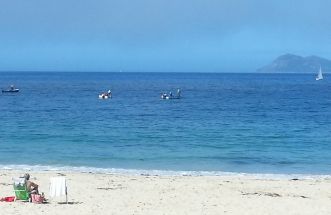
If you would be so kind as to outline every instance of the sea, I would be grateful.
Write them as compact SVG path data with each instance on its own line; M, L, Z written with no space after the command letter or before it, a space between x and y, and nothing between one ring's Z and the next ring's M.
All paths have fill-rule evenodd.
M290 174L331 175L331 78L326 74L323 80L315 81L315 74L269 74L247 73L189 73L63 72L0 72L0 87L5 90L11 84L20 89L19 93L0 93L0 169L64 170L98 172L165 173L179 174L183 173L212 175L217 174ZM175 94L177 89L181 89L182 95L181 99L165 100L159 99L162 92ZM97 98L99 94L110 89L114 98L105 100Z

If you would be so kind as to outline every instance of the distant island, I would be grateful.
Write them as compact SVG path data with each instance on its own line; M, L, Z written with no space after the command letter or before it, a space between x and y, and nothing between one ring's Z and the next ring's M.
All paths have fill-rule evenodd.
M257 69L257 72L266 73L316 73L321 65L323 72L331 72L331 61L327 59L321 57L315 56L310 56L304 57L296 55L290 54L286 54L278 57L271 63L261 68Z

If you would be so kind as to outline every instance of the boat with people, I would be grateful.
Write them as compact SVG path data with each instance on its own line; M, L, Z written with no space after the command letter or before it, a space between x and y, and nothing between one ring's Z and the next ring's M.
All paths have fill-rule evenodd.
M112 98L112 94L110 90L106 91L108 92L104 92L100 94L99 95L99 99L109 99L110 98L111 99Z
M177 89L177 91L176 95L172 95L174 94L170 91L169 93L161 93L161 99L167 100L172 99L180 99L181 97L181 90L179 89Z
M321 65L318 73L316 77L316 80L322 80L323 78L323 76L321 67Z
M9 89L2 90L2 93L15 93L19 92L19 90L17 87L16 89L14 85L10 85Z

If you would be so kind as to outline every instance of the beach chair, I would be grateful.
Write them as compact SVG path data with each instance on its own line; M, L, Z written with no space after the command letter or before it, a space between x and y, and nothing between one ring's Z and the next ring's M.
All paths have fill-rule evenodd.
M25 178L13 178L13 185L15 196L15 201L17 200L28 201L29 199L29 193L27 189L26 182Z
M49 194L51 198L55 197L64 196L65 194L66 198L66 203L68 204L67 186L66 182L66 178L64 177L53 177L51 178L50 179L50 190Z

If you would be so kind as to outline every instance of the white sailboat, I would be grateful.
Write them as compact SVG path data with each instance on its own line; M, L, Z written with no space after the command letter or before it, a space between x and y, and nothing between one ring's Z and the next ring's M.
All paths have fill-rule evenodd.
M323 79L323 75L322 72L321 67L320 67L319 71L316 77L316 80L322 80Z

